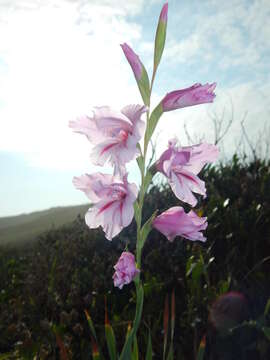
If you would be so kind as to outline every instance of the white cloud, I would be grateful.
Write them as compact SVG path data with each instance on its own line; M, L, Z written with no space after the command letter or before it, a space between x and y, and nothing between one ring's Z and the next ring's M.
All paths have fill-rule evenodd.
M204 2L200 12L196 12L192 15L195 20L195 26L190 25L190 30L185 38L179 41L179 35L169 43L166 52L167 59L174 62L188 62L196 63L199 57L202 62L208 60L209 56L216 59L219 55L221 60L219 64L223 68L228 68L236 65L257 67L269 65L264 61L264 57L267 52L269 56L270 20L270 2L266 0L254 0L252 3L245 0L236 0L225 2L213 1ZM183 16L180 11L179 16Z
M178 62L184 63L188 62L191 58L195 59L197 54L200 50L201 46L200 35L199 33L195 33L193 34L187 38L181 41L173 40L169 43L165 53L167 58L176 60L176 58Z
M150 55L153 51L153 44L142 41L142 29L138 24L127 19L128 15L137 15L142 11L145 4L142 0L77 0L39 0L0 0L0 150L12 151L24 153L31 165L58 168L85 168L89 166L88 155L90 151L88 141L83 137L73 133L67 126L68 120L90 110L92 106L106 104L119 108L128 103L141 101L132 74L119 46L120 42L138 43L138 53L143 54L142 59L150 59ZM212 11L212 15L198 14L197 25L189 35L180 42L170 35L163 62L167 60L180 62L197 61L198 55L201 62L214 59L216 55L214 47L217 39L225 51L221 66L228 68L233 64L242 64L243 58L257 68L261 65L261 55L266 47L266 39L270 32L269 21L269 2L255 0L252 6L241 0L235 0L223 4L219 1L209 1L208 6ZM160 150L166 146L168 138L178 135L185 144L183 125L185 121L193 134L206 135L209 142L213 140L212 125L207 116L207 108L211 109L213 105L202 105L197 107L184 109L164 115L158 127ZM262 125L263 120L257 121L255 128L252 123L253 118L267 119L269 103L267 95L269 91L269 79L265 79L266 83L258 88L256 83L247 83L225 90L232 98L237 112L235 116L239 118L248 110L247 124L251 130ZM228 149L232 146L239 131L239 124L232 128ZM217 101L217 105L222 110L224 102L228 106L228 97L217 90L222 101ZM246 31L252 41L246 46ZM157 103L160 99L155 93L153 103Z
M0 29L0 57L7 65L7 69L0 71L0 100L3 104L0 110L0 150L13 151L25 153L30 163L41 166L72 168L81 162L85 163L88 156L88 143L82 136L74 135L67 126L69 120L82 113L88 112L95 105L109 104L118 108L130 102L141 101L132 82L132 74L124 58L119 44L124 41L131 42L141 37L141 28L136 24L126 20L126 14L136 14L141 9L142 1L74 1L12 1L0 3L1 10Z

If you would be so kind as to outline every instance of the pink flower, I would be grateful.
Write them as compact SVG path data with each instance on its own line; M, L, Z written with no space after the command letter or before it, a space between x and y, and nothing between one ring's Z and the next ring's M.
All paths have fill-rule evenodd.
M216 86L216 83L208 84L203 85L199 84L195 84L191 87L180 90L173 91L167 94L161 102L162 106L164 112L186 107L200 104L213 102L215 97L214 90Z
M167 237L169 241L173 241L176 236L181 236L187 239L192 240L196 240L205 241L206 239L200 231L206 229L208 224L207 223L207 217L201 217L197 216L195 212L191 210L189 213L185 213L184 209L181 207L172 207L154 219L152 226L158 230Z
M137 196L138 190L135 184L128 183L126 176L121 180L117 177L106 174L97 173L90 175L86 174L79 177L74 177L73 183L76 188L84 192L91 201L92 201L93 205L88 211L85 216L86 224L91 228L96 228L102 225L106 238L111 241L113 237L119 234L122 229L130 224L134 215L133 204Z
M128 44L124 43L120 45L133 71L134 75L138 82L141 79L143 70L143 66L140 60L138 55L130 48Z
M171 140L169 143L169 149L162 154L156 165L158 171L162 172L169 180L169 183L176 197L182 201L194 206L197 204L197 198L191 193L194 192L206 196L206 191L205 184L197 175L206 163L214 162L217 158L219 153L217 146L204 143L197 145L185 147L177 147L176 140Z
M113 110L109 107L105 106L101 107L96 107L94 111L93 117L84 116L79 118L75 121L71 121L69 125L74 131L86 135L89 140L94 146L92 150L91 157L93 164L103 166L107 160L112 164L119 167L123 166L128 162L138 156L137 144L143 135L144 129L144 123L141 119L142 114L148 110L145 106L135 105L128 105L119 112Z
M116 265L114 266L115 272L113 276L114 284L115 287L119 287L121 290L124 285L131 283L136 276L140 271L140 270L136 268L135 258L133 254L129 252L123 252L120 257Z

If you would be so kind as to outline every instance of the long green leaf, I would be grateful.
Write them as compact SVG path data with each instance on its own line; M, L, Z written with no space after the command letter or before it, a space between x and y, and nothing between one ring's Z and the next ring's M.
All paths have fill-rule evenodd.
M162 104L160 103L153 111L147 123L147 124L144 141L144 145L145 149L147 148L149 141L157 125L158 121L160 118L163 112Z
M139 205L137 199L134 203L133 208L134 206L134 214L136 222L138 225L140 218L140 210Z
M269 341L270 339L270 327L262 327L262 332L263 330L264 334Z
M265 307L264 314L264 316L267 316L269 312L270 308L270 298L269 298Z
M139 168L142 175L143 177L144 175L143 161L143 157L141 156L140 156L136 158L137 163Z
M200 343L197 355L196 360L203 360L205 351L205 335L204 335Z
M106 324L105 327L105 335L108 349L110 358L111 360L115 360L117 359L116 342L114 332L112 327L110 324Z
M173 347L172 342L169 349L169 352L167 356L167 359L165 360L173 360Z
M134 341L132 355L132 360L139 360L139 352L138 347L137 338L135 335Z
M171 346L173 346L174 333L175 325L175 290L173 289L171 296Z
M130 360L131 358L131 350L133 342L133 340L137 332L140 322L142 313L143 305L143 301L144 295L143 288L140 282L136 285L136 289L137 297L136 308L135 317L132 329L128 335L119 359L120 360Z
M91 339L92 352L92 356L93 360L100 360L101 358L101 357L98 347L97 343L93 337Z
M143 301L144 295L143 288L141 284L138 284L137 287L137 300L136 313L134 322L133 327L133 331L135 332L134 336L135 335L138 329L140 323L143 307Z
M150 84L148 75L146 70L143 65L142 74L141 80L137 81L138 87L144 103L147 106L151 105L150 104Z
M145 360L152 360L152 347L151 336L150 329L148 335L148 340L147 349L146 356Z
M107 299L105 295L105 336L107 344L109 355L111 360L116 360L117 358L116 342L114 332L112 327L109 322L108 316L107 305Z
M146 193L153 177L153 175L150 170L148 170L145 177L144 184L144 193Z
M90 330L92 335L97 342L96 330L95 332L95 330L93 322L90 315L87 310L84 310L87 320L88 324Z
M131 349L132 345L132 339L130 334L129 336L128 336L122 351L120 356L119 360L130 360L132 355Z
M167 23L167 19L168 3L166 3L163 7L160 15L158 24L156 32L155 40L154 61L154 73L155 73L160 62L163 52L165 44L166 36Z
M144 224L141 229L141 241L140 245L142 249L146 240L148 235L152 228L152 223L156 216L158 210L156 210L151 216Z
M167 294L166 296L164 310L163 323L164 337L163 354L163 359L165 360L166 351L167 347L168 332L169 314L168 296Z

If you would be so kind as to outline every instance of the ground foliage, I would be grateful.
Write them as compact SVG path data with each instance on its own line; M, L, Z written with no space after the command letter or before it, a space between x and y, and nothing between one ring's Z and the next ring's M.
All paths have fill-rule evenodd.
M209 167L203 171L203 178L207 183L208 199L199 199L198 213L208 217L209 224L206 234L208 239L206 243L192 242L178 238L171 244L158 231L152 230L143 251L142 262L142 276L144 283L145 300L142 323L138 335L140 358L145 354L148 330L151 330L153 349L157 359L161 358L163 342L162 321L165 296L175 289L176 299L176 324L174 340L175 359L193 359L202 336L209 331L208 314L211 304L222 294L232 290L242 292L248 299L251 320L260 320L270 295L270 164L260 160L246 163L235 156L230 163ZM71 225L48 231L41 236L36 244L23 248L1 248L0 267L0 353L9 353L10 358L17 352L14 358L32 359L36 353L40 359L59 359L59 344L56 340L56 333L61 338L70 359L89 359L91 352L90 333L84 311L88 310L96 326L101 347L104 347L104 297L106 296L110 321L115 331L119 349L123 341L129 321L133 319L136 302L134 285L125 286L122 290L114 288L112 280L113 267L126 245L132 252L135 247L136 230L135 221L111 242L106 240L101 230L89 230L84 223L84 219L79 216ZM169 188L153 186L146 198L144 213L144 221L157 209L161 212L180 203ZM248 342L251 359L270 359L269 346L265 334L258 330L248 331ZM264 319L269 327L269 318L265 314Z

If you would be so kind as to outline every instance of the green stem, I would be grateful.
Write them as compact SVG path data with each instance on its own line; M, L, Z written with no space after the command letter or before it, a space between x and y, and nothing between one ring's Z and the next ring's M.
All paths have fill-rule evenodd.
M138 201L139 212L137 220L137 232L136 253L136 257L137 267L141 270L141 256L143 245L143 240L141 236L141 231L142 213L145 193L147 189L144 189L145 185L145 164L147 151L148 143L144 143L144 149L143 154L141 154L142 158L141 177L141 186L139 194ZM139 325L141 318L141 314L143 306L143 288L141 283L140 272L135 279L136 291L136 311L133 326L131 339L133 340L135 338ZM149 108L150 106L150 101L151 93L154 77L152 77L151 88L149 98ZM149 109L147 115L147 123L149 120ZM138 298L142 299L140 305L139 303Z
M147 189L143 188L145 187L145 164L147 151L148 143L144 143L144 151L142 155L142 159L141 178L141 186L139 194L138 204L139 206L139 212L137 226L137 233L136 254L136 259L138 267L139 268L141 268L141 259L142 245L143 247L141 236L141 228L142 214L144 199L145 193ZM147 113L147 124L149 120L149 110ZM149 102L150 104L150 100L149 98Z

